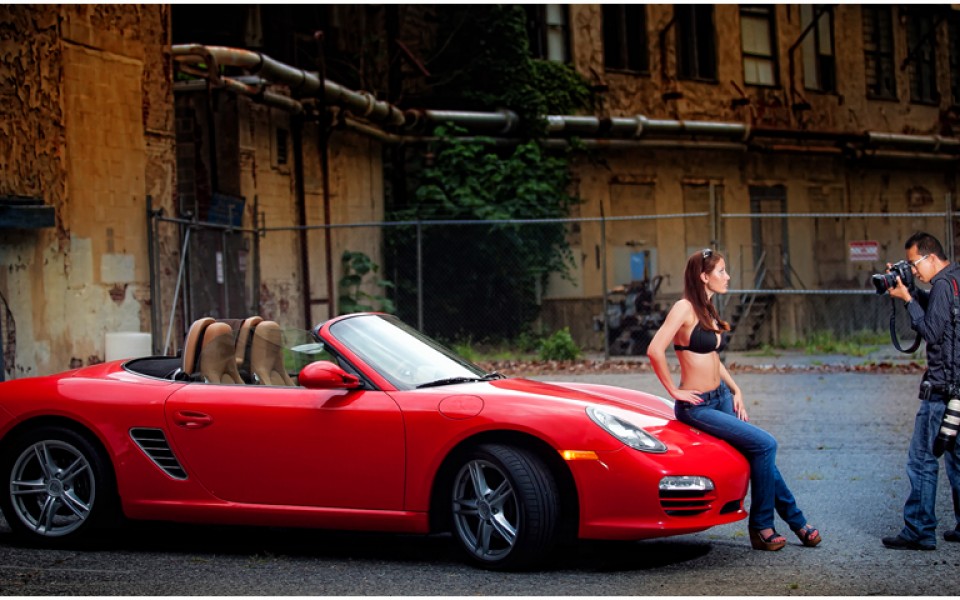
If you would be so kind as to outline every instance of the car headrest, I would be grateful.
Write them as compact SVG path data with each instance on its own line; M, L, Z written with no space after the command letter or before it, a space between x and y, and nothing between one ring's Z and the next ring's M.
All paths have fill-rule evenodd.
M200 371L206 382L213 383L243 384L236 363L233 331L229 324L217 322L209 325L205 330L200 352Z
M183 359L181 369L183 374L187 376L194 375L199 369L199 363L200 349L204 334L209 325L215 323L214 319L210 317L203 317L193 322L186 336L184 341L182 357Z
M251 370L261 384L268 385L283 385L290 386L295 385L286 370L283 359L282 333L278 324L273 321L261 321L254 331L250 354L250 364Z

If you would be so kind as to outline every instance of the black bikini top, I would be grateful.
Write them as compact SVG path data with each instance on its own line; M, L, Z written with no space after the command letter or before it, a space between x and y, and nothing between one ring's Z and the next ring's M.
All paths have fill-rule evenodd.
M705 354L722 351L726 348L728 341L728 334L724 333L717 334L716 332L703 329L698 321L691 333L689 344L685 346L674 344L674 351L689 351L700 354Z

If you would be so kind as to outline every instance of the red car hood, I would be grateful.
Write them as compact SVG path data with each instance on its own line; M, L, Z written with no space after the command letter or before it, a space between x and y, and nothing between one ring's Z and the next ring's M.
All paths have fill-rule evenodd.
M625 388L595 384L560 382L544 382L518 378L495 380L489 383L494 387L511 392L598 404L612 405L631 410L639 410L650 415L670 420L674 418L673 402L657 396Z

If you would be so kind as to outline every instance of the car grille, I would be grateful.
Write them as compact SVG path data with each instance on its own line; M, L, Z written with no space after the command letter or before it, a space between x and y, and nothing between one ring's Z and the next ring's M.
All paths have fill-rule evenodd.
M187 479L187 474L172 451L163 431L159 429L135 428L130 430L130 436L139 447L153 462L172 478L182 480Z
M663 509L669 516L684 517L696 516L711 509L712 503L717 499L716 494L712 491L660 491L660 502Z

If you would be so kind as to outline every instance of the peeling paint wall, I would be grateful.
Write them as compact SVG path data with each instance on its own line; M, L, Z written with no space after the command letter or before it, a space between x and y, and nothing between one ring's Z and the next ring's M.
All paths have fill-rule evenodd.
M105 333L149 330L149 278L146 247L146 194L152 194L160 207L172 199L173 166L168 9L162 6L114 6L92 5L46 6L0 6L0 77L11 85L2 86L0 134L0 193L35 195L56 208L56 227L50 230L0 231L0 287L16 326L15 362L4 361L8 376L43 374L104 360Z

